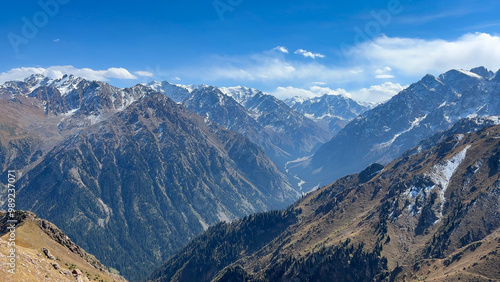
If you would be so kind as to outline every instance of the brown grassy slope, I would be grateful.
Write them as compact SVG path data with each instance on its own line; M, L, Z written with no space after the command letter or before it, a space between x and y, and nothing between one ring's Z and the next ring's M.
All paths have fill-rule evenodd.
M30 281L127 281L120 276L109 272L105 268L94 256L87 253L75 244L54 225L47 221L37 218L36 215L30 212L17 212L16 218L23 223L16 228L16 250L17 258L15 275L7 272L9 268L6 264L10 249L7 245L9 233L5 229L7 217L3 211L0 215L0 258L1 262L0 275L0 281L17 281L21 282ZM49 250L54 259L50 259L43 251L43 248ZM76 269L82 272L81 276L75 277L72 272ZM58 269L54 267L57 263Z
M497 229L494 233L489 235L485 238L461 248L443 259L425 259L411 267L406 267L397 277L398 280L421 281L500 281L499 277L500 273L500 233Z
M63 117L51 115L45 115L43 111L43 104L39 101L33 98L18 95L15 99L4 99L0 98L0 171L9 170L14 169L24 173L40 160L49 151L59 142L62 140L62 136L58 130L57 125Z

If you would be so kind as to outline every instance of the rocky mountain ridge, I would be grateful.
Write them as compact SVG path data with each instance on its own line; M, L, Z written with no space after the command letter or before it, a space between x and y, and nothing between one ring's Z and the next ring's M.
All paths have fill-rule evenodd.
M16 211L14 218L5 213L0 213L0 256L5 260L10 249L7 245L9 242L10 230L5 229L9 225L6 220L14 220L17 222L15 232L16 266L14 274L8 273L5 267L0 270L1 276L7 281L90 281L99 279L103 281L127 281L122 277L115 273L110 272L102 263L75 243L58 228L53 224L48 221L38 218L33 212Z

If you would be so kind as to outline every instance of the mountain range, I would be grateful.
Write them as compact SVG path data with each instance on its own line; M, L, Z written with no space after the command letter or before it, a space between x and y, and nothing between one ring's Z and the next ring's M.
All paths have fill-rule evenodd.
M150 276L148 281L409 281L492 281L500 278L499 264L500 260L500 125L493 125L463 134L454 134L454 130L444 132L435 146L393 161L386 165L372 164L359 173L343 177L335 182L307 195L285 210L262 213L246 217L236 222L217 224L189 243Z
M482 67L478 67L469 71L461 70L451 70L437 77L428 74L418 82L411 85L385 103L359 115L328 142L323 145L311 157L297 161L288 167L290 172L297 175L306 183L302 185L307 189L315 187L320 187L348 174L355 173L374 162L385 164L416 145L422 140L451 127L459 120L466 117L481 117L500 114L500 72L494 73Z
M140 280L161 263L167 261L150 279L197 280L234 281L242 280L310 279L354 272L351 277L337 276L339 280L364 280L420 276L422 271L431 271L450 256L474 254L474 250L461 252L472 242L495 239L497 219L493 214L497 190L496 137L500 111L499 87L500 75L479 67L469 71L451 70L437 77L427 75L386 102L378 106L356 102L342 95L324 95L317 98L281 100L253 88L171 84L165 81L118 88L107 83L66 75L58 79L37 75L0 85L0 163L4 179L8 170L16 170L20 176L16 185L18 208L34 212L56 224L77 244L92 253L107 266L117 269L127 279ZM479 222L479 213L488 215L473 231L468 225L453 233L466 213ZM482 208L472 212L470 199L476 199ZM0 189L0 206L5 208L5 189ZM489 263L482 264L487 277L496 277L490 271ZM496 256L486 256L494 262ZM481 252L493 249L482 247Z
M270 157L278 164L283 167L286 162L309 155L331 138L332 134L310 119L289 107L286 103L272 96L255 89L244 87L218 87L203 85L174 85L167 82L160 82L152 81L148 86L166 95L187 108L226 128L244 135L257 145L261 146Z
M285 101L291 108L311 119L330 132L332 136L336 135L341 129L345 127L348 123L359 115L376 106L374 103L364 103L356 101L342 94L337 95L325 94L318 97L307 98L299 97L299 96L287 99Z
M129 279L138 279L144 276L147 270L165 260L178 248L212 224L222 221L230 221L251 213L283 207L297 199L298 193L290 185L286 177L259 147L240 134L227 130L211 121L190 111L163 95L144 85L121 89L102 82L89 81L70 76L55 80L33 75L24 81L7 83L0 89L3 103L0 114L6 122L2 127L2 168L19 171L17 200L21 209L33 211L43 218L49 218L77 243L94 254L107 265L116 268Z

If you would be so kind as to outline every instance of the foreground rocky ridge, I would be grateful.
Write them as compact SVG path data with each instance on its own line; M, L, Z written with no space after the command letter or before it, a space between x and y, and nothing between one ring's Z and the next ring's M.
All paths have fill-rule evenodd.
M445 136L435 147L395 160L386 166L374 164L358 174L347 176L306 196L285 210L253 215L231 224L220 224L213 227L187 245L150 276L150 281L189 281L194 276L200 281L331 281L332 277L341 281L363 281L382 280L393 281L426 279L441 281L490 281L500 279L500 147L500 126L496 125L471 133Z
M5 213L0 213L0 257L7 262L7 257L11 248L7 245L10 234L10 230L5 229L9 225L6 220L17 220L15 235L16 263L15 275L7 272L8 268L3 261L4 266L0 271L3 281L90 281L98 279L102 281L126 281L123 277L112 273L98 260L93 256L77 245L58 228L53 224L45 220L38 218L34 213L22 211L17 211L12 219Z

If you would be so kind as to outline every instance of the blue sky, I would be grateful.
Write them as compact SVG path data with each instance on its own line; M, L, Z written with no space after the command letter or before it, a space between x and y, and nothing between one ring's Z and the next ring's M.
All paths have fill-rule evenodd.
M190 84L210 84L220 86L246 85L282 97L297 95L309 96L327 93L348 93L357 100L383 101L427 73L437 75L451 68L468 69L482 64L496 72L500 68L500 1L423 1L395 0L373 1L262 1L258 0L158 1L99 1L51 0L29 1L4 1L0 16L0 82L20 78L36 72L58 77L65 72L93 79L105 80L115 85L123 87L155 80L167 80L173 83Z

